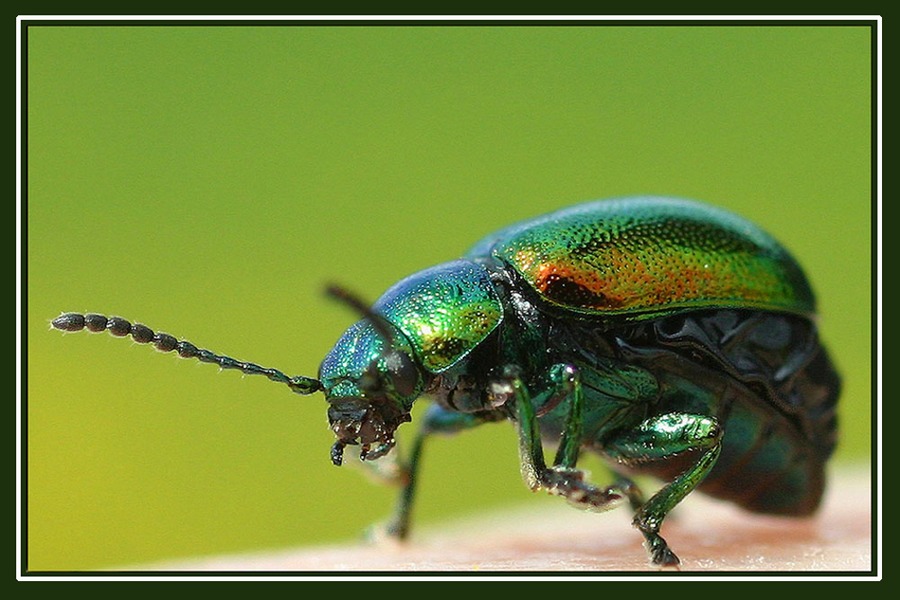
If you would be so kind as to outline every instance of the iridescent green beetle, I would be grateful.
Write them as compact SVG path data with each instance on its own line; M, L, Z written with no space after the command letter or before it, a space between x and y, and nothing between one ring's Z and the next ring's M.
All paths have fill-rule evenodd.
M226 357L115 317L66 313L52 323L57 329L104 331L249 374L262 374L304 395L322 390L329 404L328 417L337 439L330 456L339 466L346 446L359 446L362 461L374 461L390 453L398 425L408 421L413 403L421 397L433 401L406 459L379 471L404 486L389 531L402 538L407 535L417 469L424 439L434 433L459 431L485 422L512 420L518 431L522 475L530 488L560 495L578 507L601 512L627 501L635 511L634 525L643 535L653 564L673 567L680 562L658 532L666 515L695 488L753 511L785 515L808 515L818 507L824 488L824 467L837 441L835 410L841 382L816 334L814 294L798 264L773 238L748 221L722 210L686 200L640 197L586 203L514 225L482 240L464 258L419 272L393 286L370 308L341 290L332 291L364 316L344 333L322 363L318 378L288 377L281 372ZM580 453L587 450L605 457L618 477L612 486L590 484L576 467ZM648 500L628 476L653 474L665 484ZM542 439L558 446L553 463L545 463Z

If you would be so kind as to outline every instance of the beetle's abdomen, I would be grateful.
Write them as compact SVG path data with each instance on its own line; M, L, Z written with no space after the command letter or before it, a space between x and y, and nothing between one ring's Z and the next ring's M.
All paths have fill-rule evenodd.
M507 228L477 244L468 256L475 258L490 255L513 268L545 301L578 312L622 315L632 320L646 319L680 310L724 307L778 310L805 314L814 312L814 297L798 264L775 240L752 223L723 210L690 201L648 197L593 202L566 209Z
M792 418L785 418L766 403L748 403L736 398L724 398L721 405L725 434L722 453L716 466L699 488L707 494L733 502L755 512L790 515L809 515L819 506L825 483L825 464L833 450L836 439L836 421L834 415L834 403L839 388L833 370L823 350L819 348L812 360L795 375L797 385L804 393L804 404L809 410L805 422L809 431L801 432Z
M665 396L660 401L657 410L699 411L717 417L724 430L722 453L713 469L698 489L757 512L792 515L808 515L818 506L824 487L824 467L836 444L836 405L841 383L822 345L812 321L789 314L723 310L673 316L648 324L647 333L655 339L655 345L672 353L672 359L657 366ZM677 460L665 467L671 476L677 475Z
M590 383L598 374L592 369L590 347L601 348L621 362L622 369L641 369L654 379L653 398L632 404L635 421L654 415L677 412L716 417L723 429L723 446L715 466L698 488L709 495L728 500L755 512L797 515L810 514L819 503L824 485L824 467L836 444L836 404L841 384L810 320L796 315L752 311L714 310L687 312L612 330L587 333L580 324L573 335L562 336L561 342L577 350L569 353L581 370L589 405L604 401L598 385ZM688 468L697 457L691 453L629 466L637 471L670 481ZM604 438L615 433L595 429L593 423L585 423L585 432L596 432L588 443L602 453ZM576 337L588 345L575 346ZM601 358L596 364L609 364Z

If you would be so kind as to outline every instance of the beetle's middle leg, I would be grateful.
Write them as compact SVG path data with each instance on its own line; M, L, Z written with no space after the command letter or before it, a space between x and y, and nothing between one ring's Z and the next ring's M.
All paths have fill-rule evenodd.
M521 378L513 368L506 369L504 380L496 385L508 386L514 400L519 438L519 448L522 476L528 486L535 491L543 489L552 494L563 496L570 503L580 508L599 512L614 508L627 494L617 486L599 487L585 480L583 472L575 468L581 444L581 431L583 419L583 394L577 370L569 365L554 365L549 374L556 388L551 391L550 398L568 397L569 407L553 466L546 466L537 417L531 398Z

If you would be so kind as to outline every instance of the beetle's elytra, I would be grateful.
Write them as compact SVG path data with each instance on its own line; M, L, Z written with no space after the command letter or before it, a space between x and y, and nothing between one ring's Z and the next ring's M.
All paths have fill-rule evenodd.
M511 420L517 428L523 477L530 488L560 495L576 506L599 511L627 502L635 512L633 524L643 534L652 564L675 567L679 560L658 532L666 514L695 488L757 512L804 516L816 510L824 490L824 467L836 444L835 410L841 382L816 334L814 295L800 267L781 245L752 223L722 210L688 200L642 197L586 203L508 227L482 240L463 258L416 273L392 287L370 308L342 290L331 291L362 314L324 359L317 378L294 376L223 356L120 318L68 313L52 321L57 330L107 331L189 357L269 378L303 395L323 391L336 440L330 455L340 465L346 445L358 446L361 460L374 461L392 452L396 427L410 420L411 405L421 397L432 402L408 455L398 463L404 488L389 530L401 538L407 534L416 472L423 442L431 433L460 431L488 421ZM611 487L593 486L575 466L582 451L594 451L606 459L618 477ZM653 474L664 482L660 490L648 500L628 477L634 474ZM559 448L551 464L544 462L543 440Z

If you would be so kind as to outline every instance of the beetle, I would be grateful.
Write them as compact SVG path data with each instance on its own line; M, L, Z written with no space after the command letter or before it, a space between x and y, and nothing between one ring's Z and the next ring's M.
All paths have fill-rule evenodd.
M629 503L653 565L676 568L680 561L659 532L668 513L695 489L755 512L801 516L815 512L825 487L824 467L837 442L836 406L841 382L817 333L814 293L798 263L775 239L742 217L696 201L661 197L630 197L587 202L507 227L478 242L463 258L425 269L396 283L371 306L341 288L329 287L331 295L351 306L362 317L341 336L323 361L317 377L294 376L215 353L117 317L67 312L51 322L54 329L103 331L248 374L263 375L304 395L323 392L335 441L330 454L333 464L342 464L346 446L358 446L360 460L368 464L390 455L395 461L375 471L403 487L387 531L401 539L408 535L417 473L424 441L433 434L458 432L488 422L511 420L517 431L522 476L531 490L544 490L582 508L598 512ZM432 401L405 460L395 458L395 433L420 397ZM594 485L577 466L580 453L593 451L608 461L615 478L610 486ZM649 499L634 481L634 475L653 475L664 483ZM552 463L545 461L544 441L558 447Z

